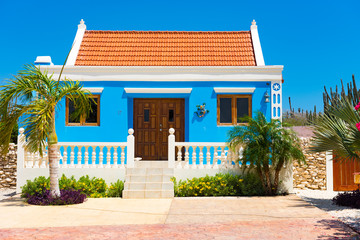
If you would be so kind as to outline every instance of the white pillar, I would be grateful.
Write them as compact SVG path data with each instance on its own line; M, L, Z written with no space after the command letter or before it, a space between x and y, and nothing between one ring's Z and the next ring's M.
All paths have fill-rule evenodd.
M331 151L327 151L326 154L326 190L329 191L333 191L333 152Z
M135 143L134 134L133 136L134 131L131 127L128 131L129 134L127 138L127 168L134 168L134 157Z
M174 168L175 166L175 137L174 132L176 131L172 128L170 128L169 131L170 135L168 137L168 167L170 168Z
M20 179L24 177L23 171L24 169L25 155L25 151L24 147L25 145L25 141L24 128L20 128L19 130L19 134L17 140L18 144L17 145L17 174L16 187L16 191L17 193L21 193L21 187L25 181L24 179Z

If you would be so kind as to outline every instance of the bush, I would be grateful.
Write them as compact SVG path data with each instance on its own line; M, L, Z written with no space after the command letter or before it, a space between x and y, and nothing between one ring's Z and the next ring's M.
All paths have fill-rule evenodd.
M176 178L171 178L174 183L175 196L179 197L200 196L244 196L263 195L263 189L260 181L255 174L248 174L243 177L238 175L224 174L217 174L214 176L209 176L198 178L194 178L191 180L182 181L181 179L177 184Z
M123 182L119 180L115 183L112 183L109 188L105 181L101 178L95 178L97 177L90 178L88 175L80 177L78 181L73 177L68 178L64 174L59 180L59 188L62 190L73 190L78 191L84 194L88 197L94 198L109 197L121 197L124 186ZM50 178L46 178L41 176L32 181L28 180L26 184L22 188L22 192L21 197L28 198L28 196L39 195L43 195L45 191L50 190Z
M360 209L360 190L354 190L356 191L340 193L332 199L333 203L340 206L347 206L352 208L356 208Z
M107 191L107 196L110 197L122 197L122 192L124 188L124 182L119 180L117 182L113 183L111 183L111 184Z
M60 190L62 196L53 198L50 194L50 190L45 190L41 193L36 192L35 194L26 196L27 200L25 201L29 203L29 204L38 205L62 205L79 204L84 202L86 198L86 195L80 191L74 190Z

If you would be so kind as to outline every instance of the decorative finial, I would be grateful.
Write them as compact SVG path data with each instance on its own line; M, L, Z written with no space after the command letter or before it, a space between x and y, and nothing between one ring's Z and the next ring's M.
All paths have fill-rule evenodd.
M79 29L86 29L86 27L85 23L83 19L81 19L80 24L78 26Z
M253 19L252 24L252 25L256 25L256 23L255 19Z
M20 128L19 131L20 134L23 134L25 130L24 128Z
M173 135L175 131L174 128L170 128L169 131L170 135Z
M133 135L134 131L131 127L128 131L129 135Z

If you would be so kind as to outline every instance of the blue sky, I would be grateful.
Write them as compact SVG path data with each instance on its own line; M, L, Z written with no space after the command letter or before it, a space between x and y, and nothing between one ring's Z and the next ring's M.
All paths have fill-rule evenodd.
M34 62L36 56L50 55L54 63L58 65L63 63L74 39L79 21L83 18L88 30L163 30L224 31L249 30L253 18L257 22L266 65L284 65L283 75L285 82L283 93L284 109L288 109L288 99L291 95L293 106L311 110L315 104L318 109L322 109L322 94L324 85L331 88L340 83L340 79L349 82L353 73L359 82L360 78L360 0L324 1L274 1L197 1L193 0L171 1L106 1L7 1L1 0L0 5L0 26L1 30L0 45L0 82L20 70L24 64Z

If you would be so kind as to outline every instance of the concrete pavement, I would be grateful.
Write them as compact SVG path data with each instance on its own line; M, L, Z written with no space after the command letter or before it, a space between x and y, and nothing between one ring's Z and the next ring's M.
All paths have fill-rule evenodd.
M274 197L225 197L158 199L119 199L115 198L97 199L90 199L81 205L59 206L34 206L23 203L19 198L8 199L0 202L0 239L6 239L45 239L49 236L53 239L153 239L236 239L331 239L335 238L358 239L358 235L339 221L333 218L325 212L311 205L294 195Z

